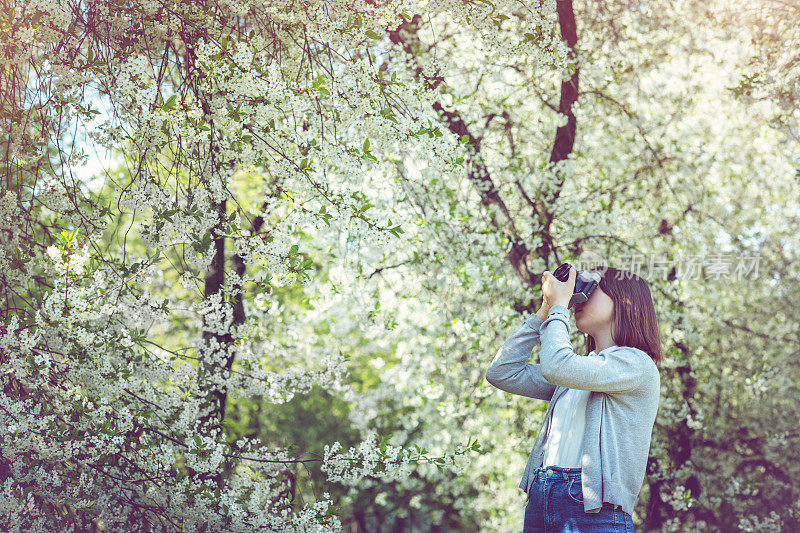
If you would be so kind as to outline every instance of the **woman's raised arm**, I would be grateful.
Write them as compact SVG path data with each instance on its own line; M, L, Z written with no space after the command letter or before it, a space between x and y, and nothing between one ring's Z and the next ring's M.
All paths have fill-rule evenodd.
M540 364L525 363L530 358L532 350L540 341L539 331L543 320L539 313L546 316L549 309L542 308L537 314L533 314L525 319L507 339L496 355L485 374L486 380L492 385L506 392L548 401L552 398L556 386L547 381L542 375Z

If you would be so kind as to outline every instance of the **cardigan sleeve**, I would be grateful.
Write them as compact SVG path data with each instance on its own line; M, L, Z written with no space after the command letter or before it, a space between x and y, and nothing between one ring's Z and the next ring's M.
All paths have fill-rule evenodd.
M541 319L538 315L534 314L524 320L507 339L497 353L485 374L486 379L489 383L505 392L548 401L552 398L556 386L546 380L543 376L540 364L525 363L530 357L533 348L539 344Z
M635 390L644 380L647 371L636 348L625 346L612 346L592 356L584 356L574 353L569 336L570 328L568 311L565 306L558 304L552 306L547 317L542 323L540 329L541 344L540 353L542 376L551 383L569 388L611 393Z

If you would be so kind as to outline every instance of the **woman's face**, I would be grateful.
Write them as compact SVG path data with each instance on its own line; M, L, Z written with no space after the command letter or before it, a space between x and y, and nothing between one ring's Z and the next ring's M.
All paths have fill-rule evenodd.
M611 332L611 326L614 315L614 304L612 299L598 286L592 293L587 302L575 306L575 313L576 325L579 330L592 336L597 338L601 332Z

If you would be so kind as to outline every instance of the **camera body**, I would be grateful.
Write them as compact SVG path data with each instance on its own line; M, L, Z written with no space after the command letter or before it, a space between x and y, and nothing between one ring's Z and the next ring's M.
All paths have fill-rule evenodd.
M576 276L573 294L568 304L568 307L588 301L589 297L599 284L601 277L600 273L588 271L577 271ZM555 278L563 282L568 280L571 264L564 262L552 273Z

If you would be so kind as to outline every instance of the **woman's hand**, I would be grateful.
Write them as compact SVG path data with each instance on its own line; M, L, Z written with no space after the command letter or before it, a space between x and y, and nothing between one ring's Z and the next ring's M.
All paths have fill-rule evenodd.
M548 311L551 306L559 304L567 308L574 291L576 276L576 269L571 265L568 280L564 282L559 281L550 271L545 270L542 276L543 308L547 307Z

